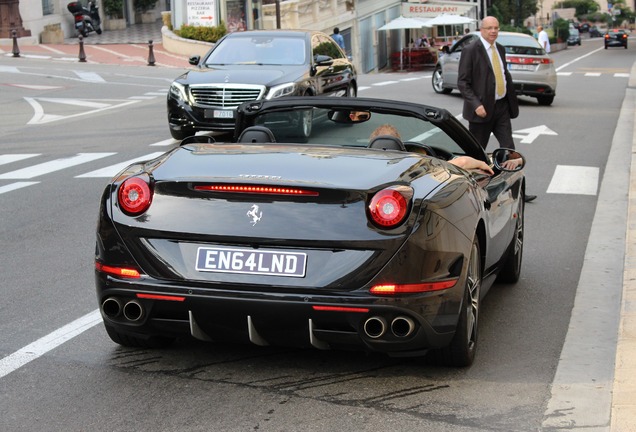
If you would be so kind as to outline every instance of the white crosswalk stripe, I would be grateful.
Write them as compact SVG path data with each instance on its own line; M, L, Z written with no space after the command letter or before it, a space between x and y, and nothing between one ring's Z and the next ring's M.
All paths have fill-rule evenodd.
M117 153L80 153L74 156L66 158L58 159L51 161L9 172L4 174L0 174L0 179L29 179L60 170L85 163L116 154Z
M34 185L40 183L38 182L16 182L8 185L2 186L0 186L0 194L13 191L19 189L29 186Z
M159 156L165 152L155 152L132 159L100 169L91 172L76 176L76 178L111 178L128 166L136 162L153 159Z
M40 156L40 154L9 154L7 155L0 155L0 165L11 163L37 156Z

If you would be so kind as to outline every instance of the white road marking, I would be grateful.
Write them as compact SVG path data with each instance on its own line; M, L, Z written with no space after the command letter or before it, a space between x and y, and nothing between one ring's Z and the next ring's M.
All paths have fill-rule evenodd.
M614 77L623 78L629 78L630 76L630 74L628 73L616 73L615 72Z
M599 168L595 167L571 166L557 165L551 181L546 193L568 194L591 195L596 195L598 190Z
M60 328L0 360L0 378L5 376L54 349L71 339L96 325L100 323L102 320L99 310L95 310L82 317Z
M155 158L165 153L166 152L154 152L147 155L138 157L127 161L116 164L93 171L80 175L79 175L74 178L111 178L120 172L125 168L130 165L136 162L154 159Z
M358 86L358 91L361 91L366 90L372 87L366 86L360 86L359 88Z
M399 83L399 81L385 81L383 82L373 83L372 86L384 86Z
M78 77L84 81L95 82L105 82L105 80L98 74L94 72L77 71L73 71Z
M29 179L60 170L77 165L95 160L116 154L117 153L80 153L74 156L55 160L17 170L0 175L0 179Z
M92 114L110 109L119 108L139 102L138 100L100 100L100 101L80 99L48 98L33 98L25 97L24 99L31 105L34 110L34 117L26 124L42 124L64 119L72 118ZM60 115L45 114L42 106L39 101L72 105L84 108L94 108L96 109L82 111L78 113L64 116Z
M11 184L3 186L0 187L0 194L13 191L16 190L33 185L40 183L38 182L16 182Z
M27 159L33 157L39 156L42 154L6 154L4 155L0 155L0 165L16 162L18 161Z
M589 77L597 77L601 76L601 73L595 73L587 72L589 73L585 73L584 76Z
M179 141L172 139L168 139L155 143L149 145L152 146L164 146L173 145L177 143Z
M557 76L571 76L572 74L572 72L559 72L558 71Z
M19 69L15 67L7 66L0 66L0 72L11 73L20 73Z

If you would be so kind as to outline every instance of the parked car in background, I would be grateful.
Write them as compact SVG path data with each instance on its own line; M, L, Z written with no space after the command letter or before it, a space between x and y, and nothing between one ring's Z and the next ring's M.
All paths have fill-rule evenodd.
M596 26L592 26L589 30L589 34L590 38L599 37L603 37L603 34L601 30Z
M577 45L581 46L581 39L580 35L579 30L575 29L570 29L569 31L569 35L567 41L567 45L570 46Z
M198 66L195 70L190 70L174 80L168 92L167 105L169 129L173 138L181 140L200 131L233 131L237 109L241 103L253 100L273 99L285 96L313 96L318 95L355 97L357 93L357 74L354 66L334 40L324 33L313 31L274 30L236 32L225 35L204 57L196 56L190 58L190 64Z
M628 47L628 35L624 29L610 29L604 34L605 50L609 47L624 47L626 50Z
M589 32L590 28L591 28L590 24L586 22L587 23L581 23L578 28L579 31L585 33L585 32Z
M507 63L514 82L516 94L535 97L540 105L551 105L556 94L557 76L553 60L533 37L522 33L506 32L500 32L496 41L505 46ZM479 39L479 32L473 32L466 35L451 47L444 46L441 51L432 78L432 85L435 92L447 94L451 93L453 89L457 89L458 69L461 52L465 46Z

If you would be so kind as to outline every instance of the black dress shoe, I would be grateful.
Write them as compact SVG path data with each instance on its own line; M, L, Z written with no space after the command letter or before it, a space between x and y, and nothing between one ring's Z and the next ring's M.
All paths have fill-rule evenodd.
M530 202L536 199L537 197L537 195L532 195L526 194L524 197L524 201L526 202Z

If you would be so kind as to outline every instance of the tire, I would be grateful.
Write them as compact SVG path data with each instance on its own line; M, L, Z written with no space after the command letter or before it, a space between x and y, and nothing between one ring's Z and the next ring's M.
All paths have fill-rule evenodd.
M450 344L446 347L433 352L438 363L448 366L459 367L468 367L473 363L477 347L478 337L478 329L482 275L482 270L480 248L477 238L475 238L472 246L468 264L466 280L464 290L464 296L461 307L455 334Z
M452 91L452 89L443 87L444 83L442 69L438 64L435 69L433 73L432 80L432 86L435 92L439 94L450 94Z
M126 347L143 348L164 348L175 342L175 338L160 336L134 336L129 334L121 333L116 330L111 326L105 324L105 328L109 337L110 337L113 342Z
M537 100L539 105L546 106L548 106L552 104L554 100L554 95L550 96L537 96Z
M357 97L357 92L356 88L353 84L349 84L344 95L344 97Z
M298 120L297 128L295 133L300 143L306 143L309 139L312 130L313 124L313 110L305 110L298 113Z
M96 32L99 36L100 35L102 34L102 30L99 26L96 30Z
M524 222L525 210L524 193L522 192L519 198L519 206L516 224L514 234L508 249L506 258L501 270L497 278L498 282L507 283L515 283L520 279L523 253L524 231Z
M196 131L195 131L191 129L183 129L177 130L170 128L170 132L172 137L176 140L180 141L190 136L195 135Z

